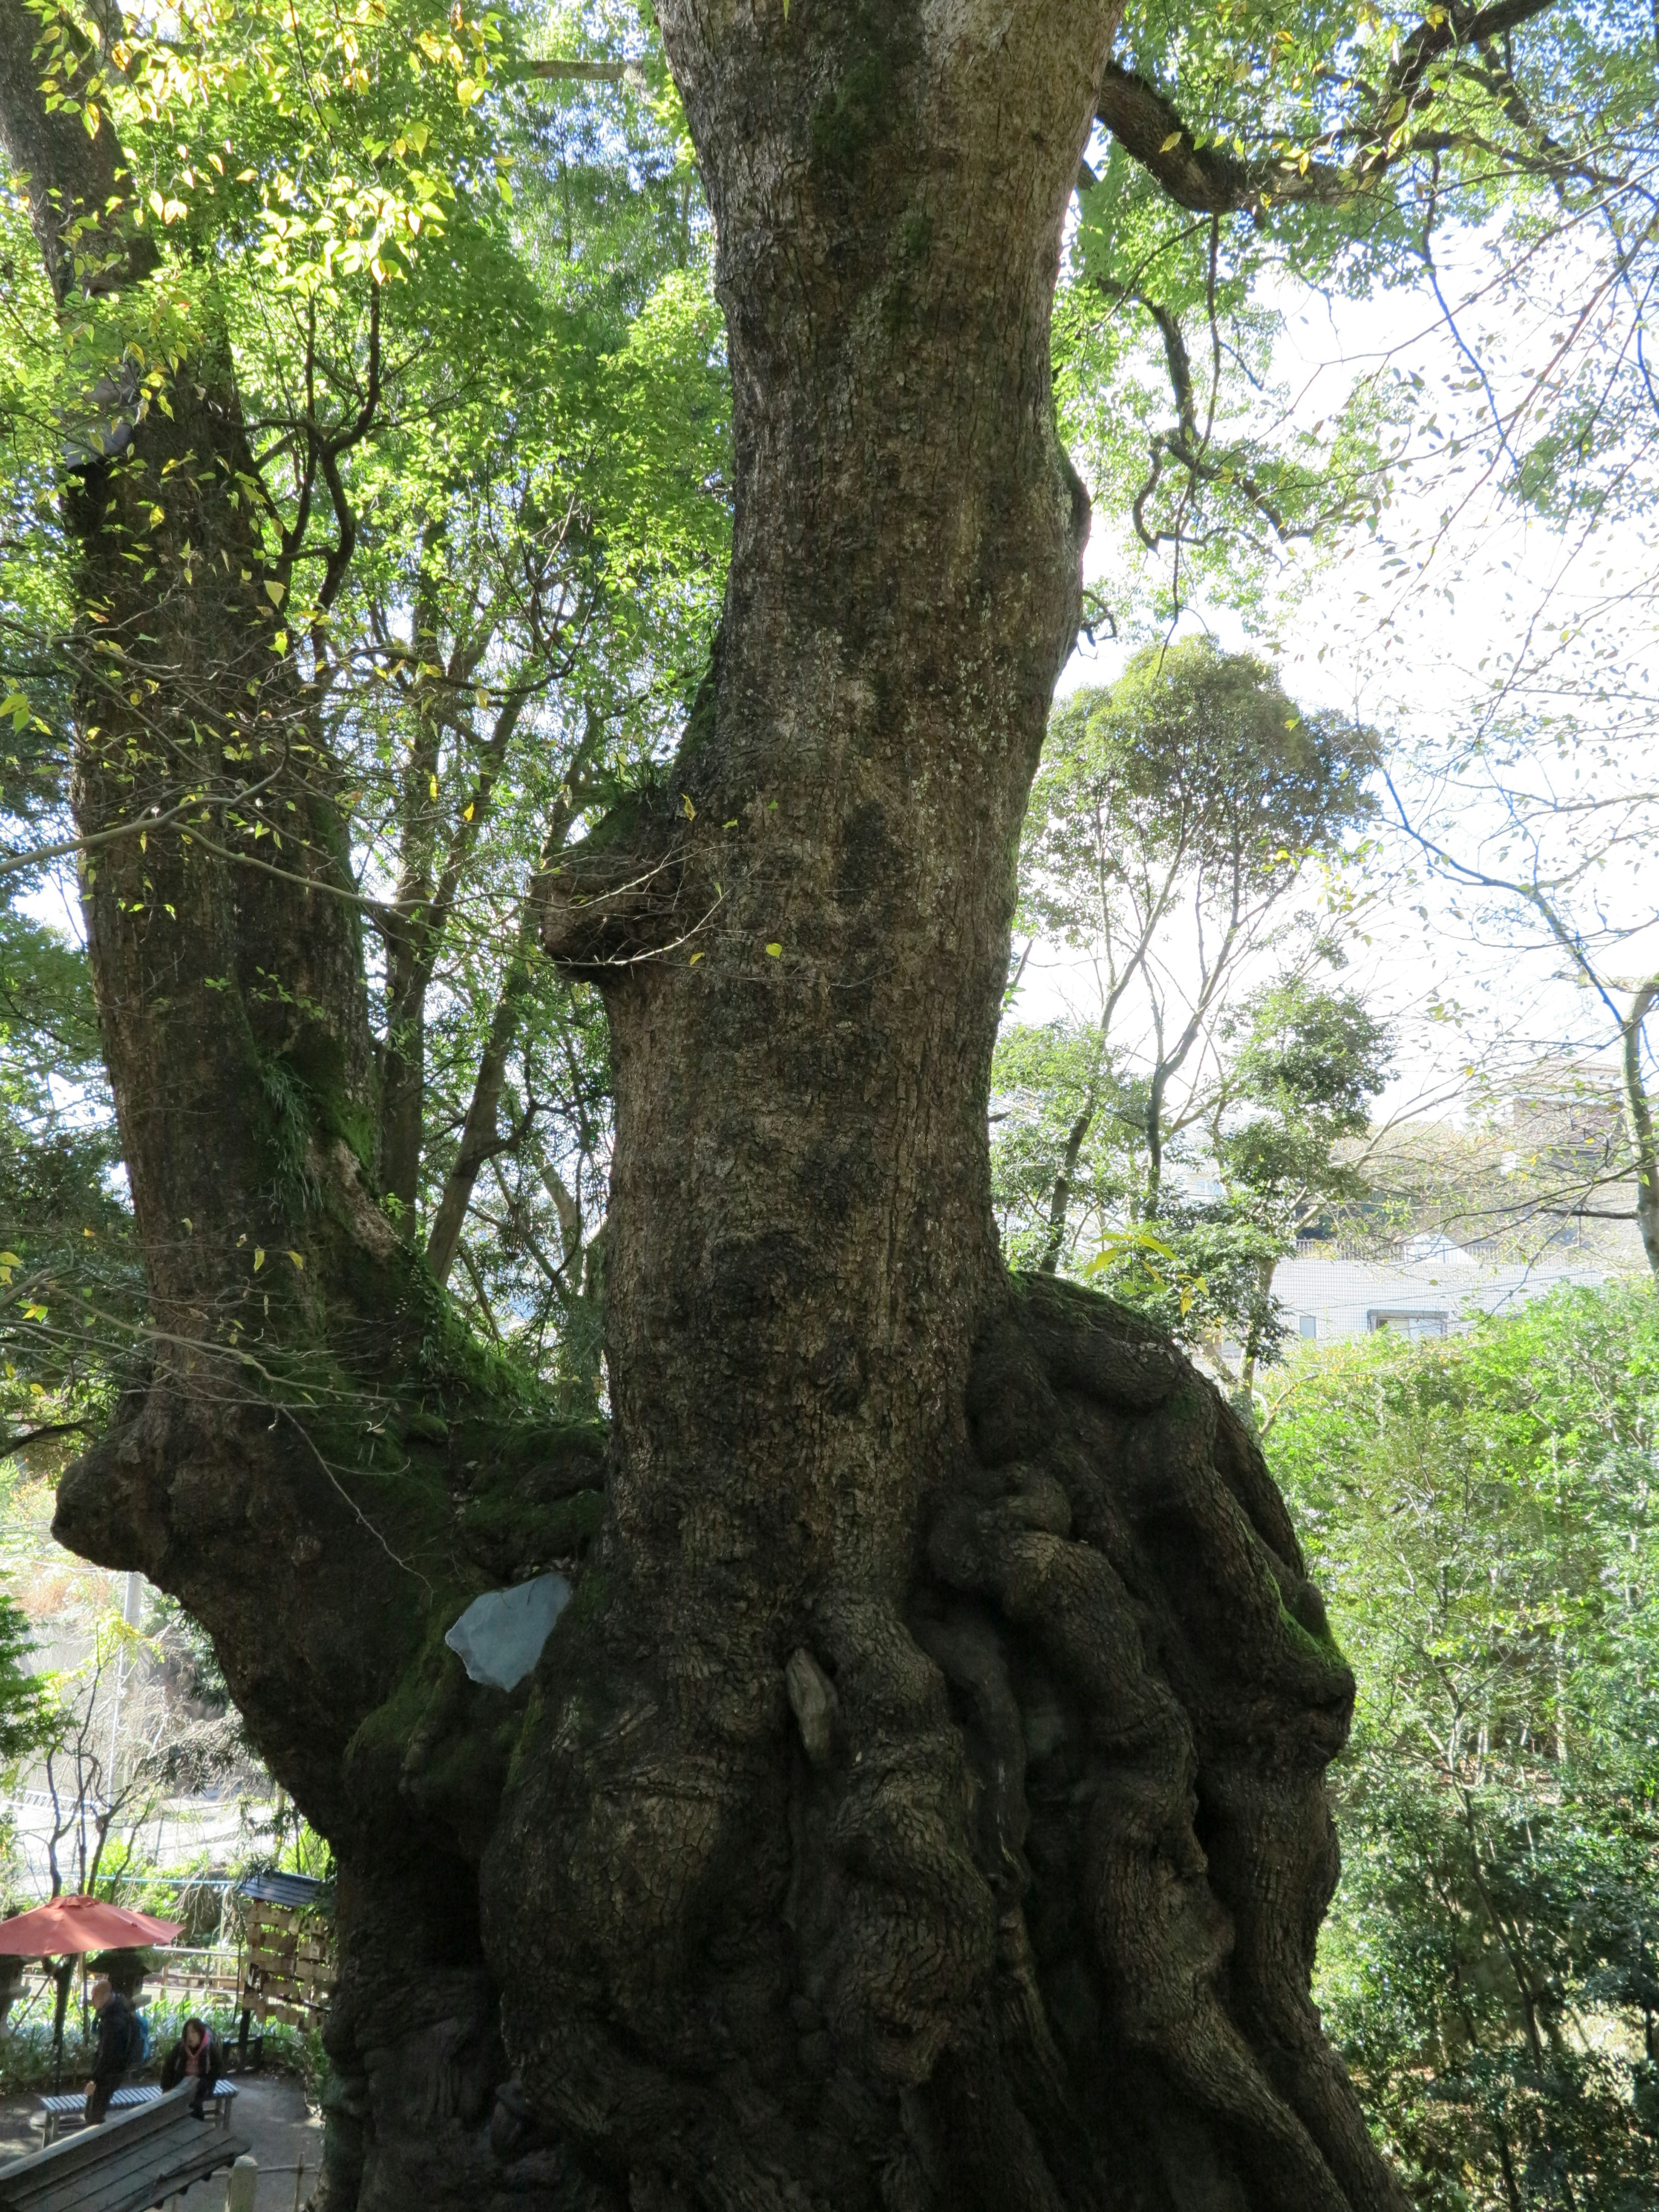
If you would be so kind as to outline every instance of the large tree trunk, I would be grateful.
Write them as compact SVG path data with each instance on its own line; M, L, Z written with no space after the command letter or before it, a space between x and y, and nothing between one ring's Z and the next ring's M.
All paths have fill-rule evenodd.
M1212 1390L1100 1300L1003 1277L990 1215L985 1111L1022 813L1054 679L1073 637L1087 504L1054 440L1048 322L1063 219L1111 28L1101 6L916 0L893 9L659 0L717 224L736 399L737 515L732 580L716 661L672 780L567 861L549 945L606 989L618 1087L608 1337L614 1428L603 1565L552 1648L485 1876L486 1932L504 1989L507 2036L532 2100L648 2206L1348 2208L1396 2202L1309 1999L1311 1948L1336 1865L1322 1772L1344 1735L1352 1691L1259 1455Z
M361 978L319 755L278 759L311 830L273 878L241 826L109 846L89 905L94 958L159 1326L150 1379L64 1487L58 1528L92 1557L142 1567L205 1620L262 1748L341 1853L345 1972L333 2020L328 2212L558 2207L1348 2212L1397 2202L1308 1997L1311 1949L1336 1864L1322 1775L1346 1728L1352 1690L1255 1447L1185 1364L1098 1298L1003 1274L990 1214L985 1109L1023 805L1076 614L1087 503L1054 437L1048 330L1063 217L1113 25L1099 2L658 0L715 211L736 395L738 517L722 640L675 775L568 858L549 905L549 946L606 988L619 1112L608 1297L613 1430L603 1548L529 1687L510 1698L466 1683L441 1635L476 1589L580 1551L593 1445L501 1403L373 1199ZM234 387L199 368L205 414L172 436L154 414L79 497L88 602L117 605L162 705L119 728L158 777L157 714L194 696L217 762L240 751L214 671L244 650L237 514L205 456L240 450ZM143 474L171 457L190 477L190 544L234 552L216 572L173 544L161 629L116 531L149 527ZM85 716L80 805L90 834L131 807ZM305 703L264 621L259 696L301 730ZM489 2111L509 2062L524 2086Z

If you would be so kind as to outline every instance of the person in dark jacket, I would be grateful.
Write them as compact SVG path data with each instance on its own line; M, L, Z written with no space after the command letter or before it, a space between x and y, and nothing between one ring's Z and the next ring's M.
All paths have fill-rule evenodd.
M88 2124L97 2125L105 2119L112 2094L123 2084L139 2053L139 2037L135 2011L128 1997L112 1989L108 1980L100 1977L92 1984L89 2001L99 2019L98 2040L92 2079L87 2085L86 2118Z
M187 2019L180 2037L165 2059L161 2075L161 2086L165 2094L187 2077L196 2081L196 2092L191 2108L196 2118L205 2118L205 2104L224 2068L224 2052L210 2028L199 2018Z

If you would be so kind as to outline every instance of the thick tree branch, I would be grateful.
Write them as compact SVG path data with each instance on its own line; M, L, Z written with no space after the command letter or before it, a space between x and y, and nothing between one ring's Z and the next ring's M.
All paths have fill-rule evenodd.
M1548 11L1556 0L1501 0L1482 9L1459 4L1439 9L1402 44L1380 89L1351 129L1334 134L1352 149L1343 161L1320 161L1304 151L1244 157L1220 142L1200 147L1176 103L1147 78L1114 62L1108 64L1098 103L1098 119L1178 206L1206 214L1258 213L1270 204L1339 204L1368 189L1390 166L1422 148L1423 138L1406 127L1435 97L1428 76L1432 64L1449 53L1492 40Z

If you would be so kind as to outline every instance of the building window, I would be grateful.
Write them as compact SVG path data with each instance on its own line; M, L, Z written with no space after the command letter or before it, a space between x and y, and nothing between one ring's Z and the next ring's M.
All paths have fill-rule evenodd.
M1318 1334L1317 1316L1311 1314L1298 1314L1297 1323L1299 1335L1304 1340L1315 1340Z
M1448 1315L1445 1310L1371 1310L1367 1314L1367 1328L1373 1332L1386 1330L1403 1335L1413 1341L1444 1338L1448 1333Z

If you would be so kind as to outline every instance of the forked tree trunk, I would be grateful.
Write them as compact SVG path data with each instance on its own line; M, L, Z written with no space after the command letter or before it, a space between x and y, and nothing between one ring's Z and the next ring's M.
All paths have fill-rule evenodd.
M1100 5L659 0L715 219L735 393L738 504L732 578L716 659L672 778L567 860L549 947L605 988L618 1093L608 1336L614 1427L603 1561L550 1650L485 1876L486 1936L505 1991L505 2030L536 2108L586 2147L636 2207L1217 2208L1324 2212L1398 2202L1308 1998L1311 1948L1336 1868L1322 1771L1346 1731L1352 1691L1259 1454L1207 1385L1102 1300L1002 1274L990 1210L985 1104L1012 914L1017 834L1055 678L1074 635L1087 503L1054 439L1048 348L1062 223L1112 26Z
M985 1109L1022 808L1076 612L1087 501L1054 441L1048 331L1063 217L1113 25L1098 1L658 0L716 216L735 389L738 512L726 622L676 774L571 855L548 912L550 948L606 988L618 1091L608 1342L614 1419L603 1547L530 1686L510 1698L466 1683L441 1635L477 1589L571 1553L587 1517L592 1446L497 1405L381 1218L360 1158L361 974L334 915L323 762L293 795L319 811L297 886L156 837L91 912L94 960L161 1329L150 1382L65 1485L58 1526L93 1557L143 1567L205 1620L266 1755L342 1852L345 1971L334 2015L328 2212L489 2207L778 2212L1352 2212L1397 2203L1307 1995L1312 1945L1336 1865L1322 1780L1353 1694L1260 1455L1211 1389L1104 1300L1002 1273L990 1214ZM152 421L121 465L88 476L87 592L117 596L161 702L123 728L157 775L156 714L196 695L212 747L235 738L211 674L243 649L229 588L174 544L161 629L111 531L150 527L138 466L190 470L191 545L235 548L239 521L205 457L240 436L227 377L176 444ZM83 823L131 805L83 734ZM320 1020L267 986L309 975ZM307 1268L261 1287L290 1241ZM304 716L277 669L271 711ZM524 2094L491 2106L510 2058Z

